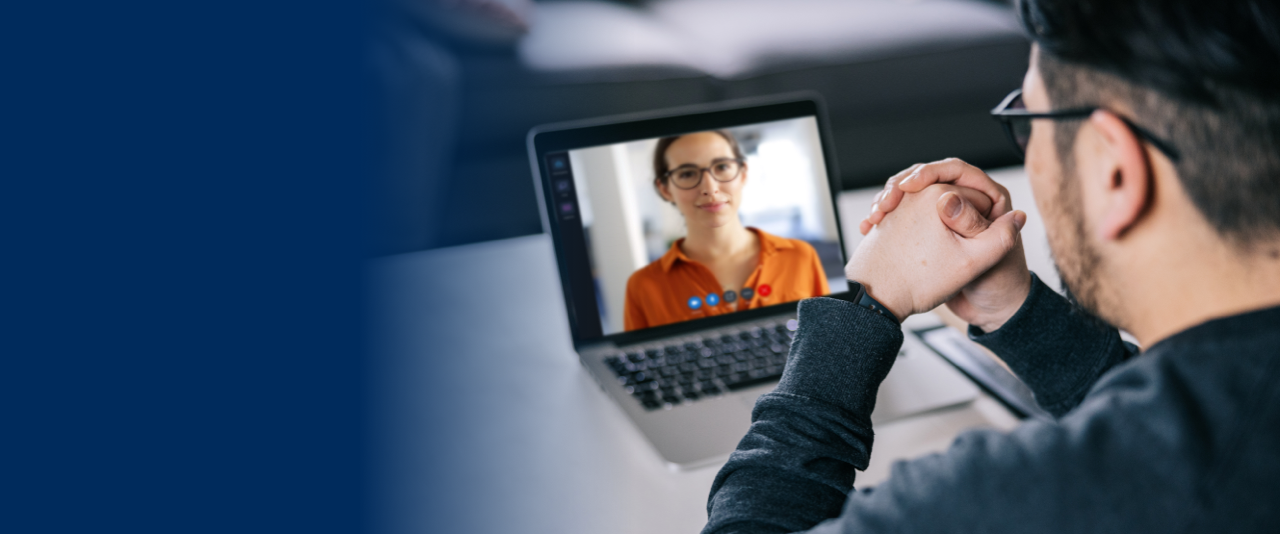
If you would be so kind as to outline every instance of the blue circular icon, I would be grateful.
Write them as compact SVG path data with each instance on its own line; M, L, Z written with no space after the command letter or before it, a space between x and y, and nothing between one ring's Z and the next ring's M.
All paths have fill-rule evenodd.
M743 300L751 300L754 295L754 290L751 288L743 288L741 292L741 296Z
M723 297L724 302L729 303L733 303L737 298L737 293L733 290L726 290Z
M687 305L691 310L695 310L699 309L702 305L702 300L697 296L693 296L688 298Z
M708 306L716 306L720 302L720 298L718 294L714 293L711 293L706 296L706 302Z

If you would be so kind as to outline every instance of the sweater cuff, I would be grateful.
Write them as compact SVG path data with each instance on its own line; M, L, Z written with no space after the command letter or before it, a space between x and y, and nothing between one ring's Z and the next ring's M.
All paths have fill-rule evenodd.
M1074 311L1066 299L1048 287L1033 272L1030 293L1020 309L998 330L988 333L971 325L969 329L969 338L993 350L1029 386L1041 407L1059 417L1110 363L1125 354L1118 332L1113 328L1090 319Z
M1021 306L1000 328L992 332L987 332L980 328L971 324L967 327L970 339L986 345L988 342L999 343L1007 337L1000 332L1010 332L1025 327L1026 323L1032 323L1036 321L1036 316L1061 311L1052 309L1043 309L1046 303L1050 308L1054 307L1052 302L1042 303L1049 294L1056 295L1056 293L1041 281L1036 273L1030 272L1031 280L1028 294Z
M860 306L842 300L822 297L801 300L798 310L799 325L781 381L775 391L808 397L829 403L866 419L868 424L879 386L891 368L903 341L903 332L895 322Z

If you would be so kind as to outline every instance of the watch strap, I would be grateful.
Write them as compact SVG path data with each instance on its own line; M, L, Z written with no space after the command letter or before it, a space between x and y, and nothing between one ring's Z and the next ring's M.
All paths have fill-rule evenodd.
M866 308L891 320L896 323L898 323L896 316L886 307L867 293L864 285L858 282L852 280L848 280L849 290L844 299L856 305Z

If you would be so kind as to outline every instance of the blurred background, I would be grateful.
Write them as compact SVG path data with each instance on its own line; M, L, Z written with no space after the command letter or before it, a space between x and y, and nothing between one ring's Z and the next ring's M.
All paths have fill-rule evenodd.
M391 135L388 177L378 207L381 226L376 251L391 254L541 233L525 142L528 129L541 124L801 90L815 91L824 97L833 131L841 182L846 189L873 186L911 163L955 156L987 168L1019 162L986 112L1022 80L1029 48L1009 3L990 0L586 0L564 1L498 0L392 0L375 51L376 69L384 87Z
M569 151L582 222L587 238L601 320L606 335L623 331L623 312L627 281L634 272L664 255L675 241L688 233L682 216L675 206L663 200L654 189L653 161L657 138ZM739 213L742 223L779 236L806 241L817 250L833 292L842 291L848 286L844 278L838 226L832 204L816 119L804 118L743 126L727 130L739 143L747 162L747 177Z

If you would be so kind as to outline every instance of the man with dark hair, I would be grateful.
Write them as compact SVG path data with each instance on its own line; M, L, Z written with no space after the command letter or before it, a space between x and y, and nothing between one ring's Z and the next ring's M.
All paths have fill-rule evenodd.
M1068 298L1053 292L1028 271L1018 235L1026 215L1012 208L1007 190L959 159L916 165L891 178L861 228L866 237L845 269L893 319L857 303L821 297L800 303L800 326L781 383L757 402L751 428L712 485L705 533L772 532L1228 532L1276 530L1280 519L1280 401L1280 4L1258 0L1199 2L1192 0L1026 0L1020 6L1023 21L1035 44L1024 84L993 112L1026 156L1026 170ZM946 452L896 464L889 481L852 492L856 469L866 468L874 436L869 419L877 390L903 340L897 320L944 304L971 325L969 335L995 352L1026 382L1053 421L1028 421L1009 433L983 429L962 434ZM965 186L984 193L991 203L972 203L955 191ZM1117 326L1133 334L1142 350L1121 340Z

